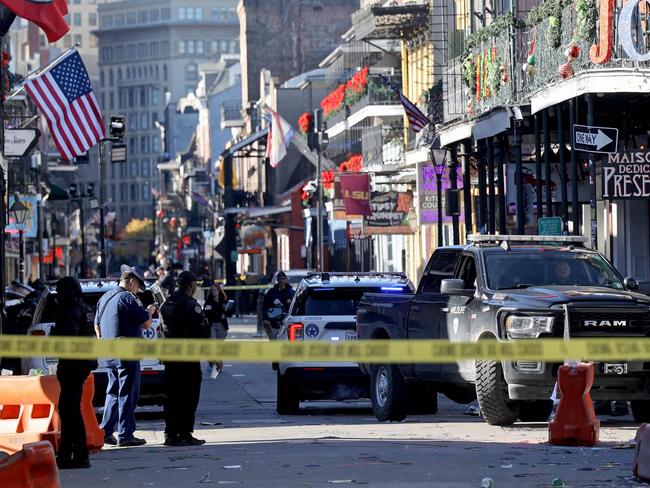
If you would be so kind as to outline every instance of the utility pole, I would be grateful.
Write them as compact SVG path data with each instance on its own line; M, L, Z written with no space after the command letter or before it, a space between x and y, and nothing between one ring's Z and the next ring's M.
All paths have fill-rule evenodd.
M318 263L317 270L322 272L324 269L324 256L323 221L323 198L322 175L321 150L322 138L322 110L320 108L314 111L314 121L315 129L318 139L316 144L317 160L317 236L318 240L317 247Z
M99 144L99 202L100 224L100 264L99 269L100 277L107 277L107 268L105 244L105 216L104 212L105 192L105 187L104 183L105 175L105 153L104 155L105 142L109 142L102 139Z

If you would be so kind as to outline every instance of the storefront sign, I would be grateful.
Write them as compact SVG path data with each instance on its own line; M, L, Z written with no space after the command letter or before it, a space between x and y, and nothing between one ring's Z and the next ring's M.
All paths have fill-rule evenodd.
M438 220L438 197L436 176L434 166L430 163L418 163L418 183L417 190L419 206L419 225L428 225L437 224ZM443 222L447 223L452 222L452 217L443 213L446 206L446 190L451 189L451 182L448 177L446 169L442 177L442 196ZM462 188L462 177L460 174L457 179L457 184L458 188Z
M364 233L368 235L377 234L412 234L413 230L409 223L409 213L414 212L413 203L413 196L411 192L401 192L391 191L389 192L372 192L370 201L371 215L365 217Z
M602 173L603 181L603 198L608 199L621 199L644 198L650 197L650 152L642 151L637 152L619 153L609 155L603 165Z
M637 21L635 17L635 11L639 15L643 7L647 8L650 0L633 0L624 3L619 15L616 30L620 45L629 59L635 61L650 61L650 52L646 52L645 48L640 49L643 53L638 49L639 39L644 37L637 34ZM595 64L605 64L611 59L613 51L613 21L614 13L617 3L613 0L599 0L598 38L596 43L591 46L589 53L590 61Z
M542 217L538 219L538 234L546 236L559 236L563 234L563 219L560 217Z
M266 231L264 227L259 225L245 225L241 227L241 242L242 246L240 250L248 251L265 249L266 245Z

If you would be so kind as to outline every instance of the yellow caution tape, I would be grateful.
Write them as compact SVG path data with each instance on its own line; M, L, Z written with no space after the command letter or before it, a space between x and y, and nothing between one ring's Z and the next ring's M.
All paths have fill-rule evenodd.
M510 341L450 342L446 340L387 340L335 342L331 341L307 341L301 342L244 340L222 341L207 339L167 339L155 341L140 339L97 340L89 338L22 336L0 336L0 357L35 357L42 356L75 359L104 358L119 358L129 360L155 358L166 361L190 361L219 359L229 361L252 362L283 362L300 361L323 362L396 363L449 363L461 360L477 359L488 360L520 360L562 362L566 359L611 361L634 360L650 360L650 339L631 338L573 339L566 341L559 339L524 340Z
M230 286L223 286L224 291L225 290L243 290L264 289L270 288L274 285L232 285Z

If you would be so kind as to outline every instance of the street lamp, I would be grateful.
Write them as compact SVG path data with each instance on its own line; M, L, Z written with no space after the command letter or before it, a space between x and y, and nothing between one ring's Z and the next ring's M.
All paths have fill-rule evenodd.
M13 218L19 234L19 274L21 283L25 283L25 262L24 249L23 234L28 212L28 208L18 199L18 195L16 195L15 200L10 209L10 213Z
M53 248L52 263L53 266L52 271L52 276L57 279L58 275L58 261L56 247L56 236L59 229L59 221L55 213L52 213L50 222L51 230L53 241L52 250Z
M447 155L447 149L445 148L438 149L432 147L430 150L432 161L434 168L436 177L437 193L437 221L438 247L442 247L444 245L443 240L443 216L442 193L442 177L445 171Z
M82 254L81 271L81 277L86 278L86 266L87 264L86 253L84 221L84 211L83 198L90 198L94 200L94 183L88 183L84 191L83 183L78 185L74 183L70 185L68 192L71 201L77 202L80 213L79 215L80 219L80 229ZM91 199L91 209L94 205Z

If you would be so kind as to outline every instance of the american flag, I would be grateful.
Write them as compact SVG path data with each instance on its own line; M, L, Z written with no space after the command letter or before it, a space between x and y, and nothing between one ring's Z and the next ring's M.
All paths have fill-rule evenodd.
M100 110L87 72L80 55L75 49L51 68L36 76L28 79L24 83L24 87L41 111L45 114L54 143L64 160L69 160L87 152L89 148L97 144L104 135L103 123Z
M387 85L398 95L407 115L409 121L409 125L414 132L417 133L426 126L430 124L431 122L425 114L402 93L388 78L381 76L381 78L384 82Z

